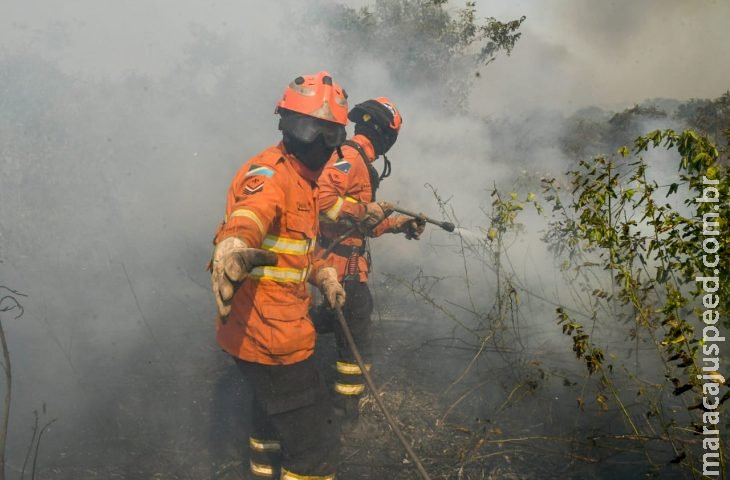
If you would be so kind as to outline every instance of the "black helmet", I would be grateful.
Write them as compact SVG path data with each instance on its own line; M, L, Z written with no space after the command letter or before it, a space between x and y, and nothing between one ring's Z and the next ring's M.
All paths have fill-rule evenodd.
M391 101L385 97L380 97L357 104L349 113L348 117L355 125L355 133L367 136L373 144L377 155L385 154L392 146L395 142L402 124L402 118L399 112Z

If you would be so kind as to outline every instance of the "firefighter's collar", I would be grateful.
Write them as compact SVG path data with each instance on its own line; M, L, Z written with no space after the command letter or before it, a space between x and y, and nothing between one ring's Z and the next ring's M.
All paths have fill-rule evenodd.
M377 157L375 153L374 147L369 139L365 135L361 134L356 134L358 135L353 136L351 140L359 144L364 150L370 163L374 162Z
M280 142L278 146L282 153L282 157L289 162L300 176L306 180L316 184L319 176L325 166L315 171L311 170L305 166L302 162L293 155L287 152L283 142Z

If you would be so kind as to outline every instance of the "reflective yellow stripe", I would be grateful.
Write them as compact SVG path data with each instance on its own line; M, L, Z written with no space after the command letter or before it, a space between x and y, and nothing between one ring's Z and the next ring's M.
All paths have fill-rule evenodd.
M277 253L297 255L304 255L313 250L314 242L307 240L292 239L288 238L271 235L267 235L263 240L262 244L262 248Z
M262 235L265 231L263 224L256 214L252 211L247 209L237 209L230 214L230 218L237 217L243 217L248 218L254 221L257 225ZM228 221L228 218L225 220Z
M345 201L347 201L351 203L361 203L356 199L352 197L348 196L346 198L345 196Z
M309 271L309 269L298 269L290 268L265 266L267 267L256 267L250 272L250 276L259 279L273 280L274 281L288 283L301 283L306 281Z
M362 373L360 367L356 364L338 361L337 360L336 365L337 372L348 375L361 375ZM365 368L370 372L371 365L369 364L365 364Z
M271 441L259 440L250 436L249 441L250 447L251 449L259 452L274 451L279 451L281 447L279 441Z
M335 391L340 394L347 395L358 395L364 392L365 386L364 384L356 385L345 384L339 383L335 383Z
M250 469L253 474L258 476L273 477L273 467L270 465L260 464L250 461Z
M322 476L302 475L294 473L285 469L282 470L281 480L334 480L336 475L332 474Z
M338 198L334 205L328 209L325 213L326 216L332 220L336 220L340 212L345 200L341 197Z

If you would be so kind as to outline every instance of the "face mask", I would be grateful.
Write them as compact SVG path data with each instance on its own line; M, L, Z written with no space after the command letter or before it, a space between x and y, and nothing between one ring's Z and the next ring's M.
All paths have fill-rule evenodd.
M393 135L386 135L377 130L374 126L366 124L355 124L355 133L364 135L370 140L374 148L377 157L384 154L393 146L397 137Z
M304 164L309 170L316 171L321 169L331 157L336 147L327 146L322 135L318 135L314 141L310 143L304 143L285 133L283 141L285 147L288 152L292 154Z

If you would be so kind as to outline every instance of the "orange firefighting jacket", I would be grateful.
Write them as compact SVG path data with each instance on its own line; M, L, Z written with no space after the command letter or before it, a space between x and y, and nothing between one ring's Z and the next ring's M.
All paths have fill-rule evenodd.
M232 300L231 314L224 321L216 320L217 341L227 353L247 361L271 365L298 363L313 354L315 340L315 332L308 313L310 301L306 280L313 269L321 268L324 262L314 259L313 253L318 227L317 173L306 169L300 161L285 151L284 146L280 143L251 158L236 174L228 191L225 220L218 229L214 244L231 235L243 239L249 247L266 249L278 254L277 266L256 267L236 291Z
M337 222L348 217L355 219L361 218L366 204L373 200L373 192L368 167L359 152L351 146L345 145L341 147L343 155L341 159L336 151L326 165L319 179L319 196L322 245L318 245L318 257L327 249L323 245L336 239L350 228L350 225ZM341 283L347 273L348 257L335 253L331 253L324 259L336 268ZM356 135L350 140L360 145L364 149L369 163L373 162L376 157L374 149L370 141L364 135ZM395 218L387 218L373 229L369 236L376 237L391 230L395 224ZM359 255L357 259L358 274L360 282L366 282L368 278L369 265L365 256ZM340 245L352 247L363 247L366 239L358 233L341 240Z

